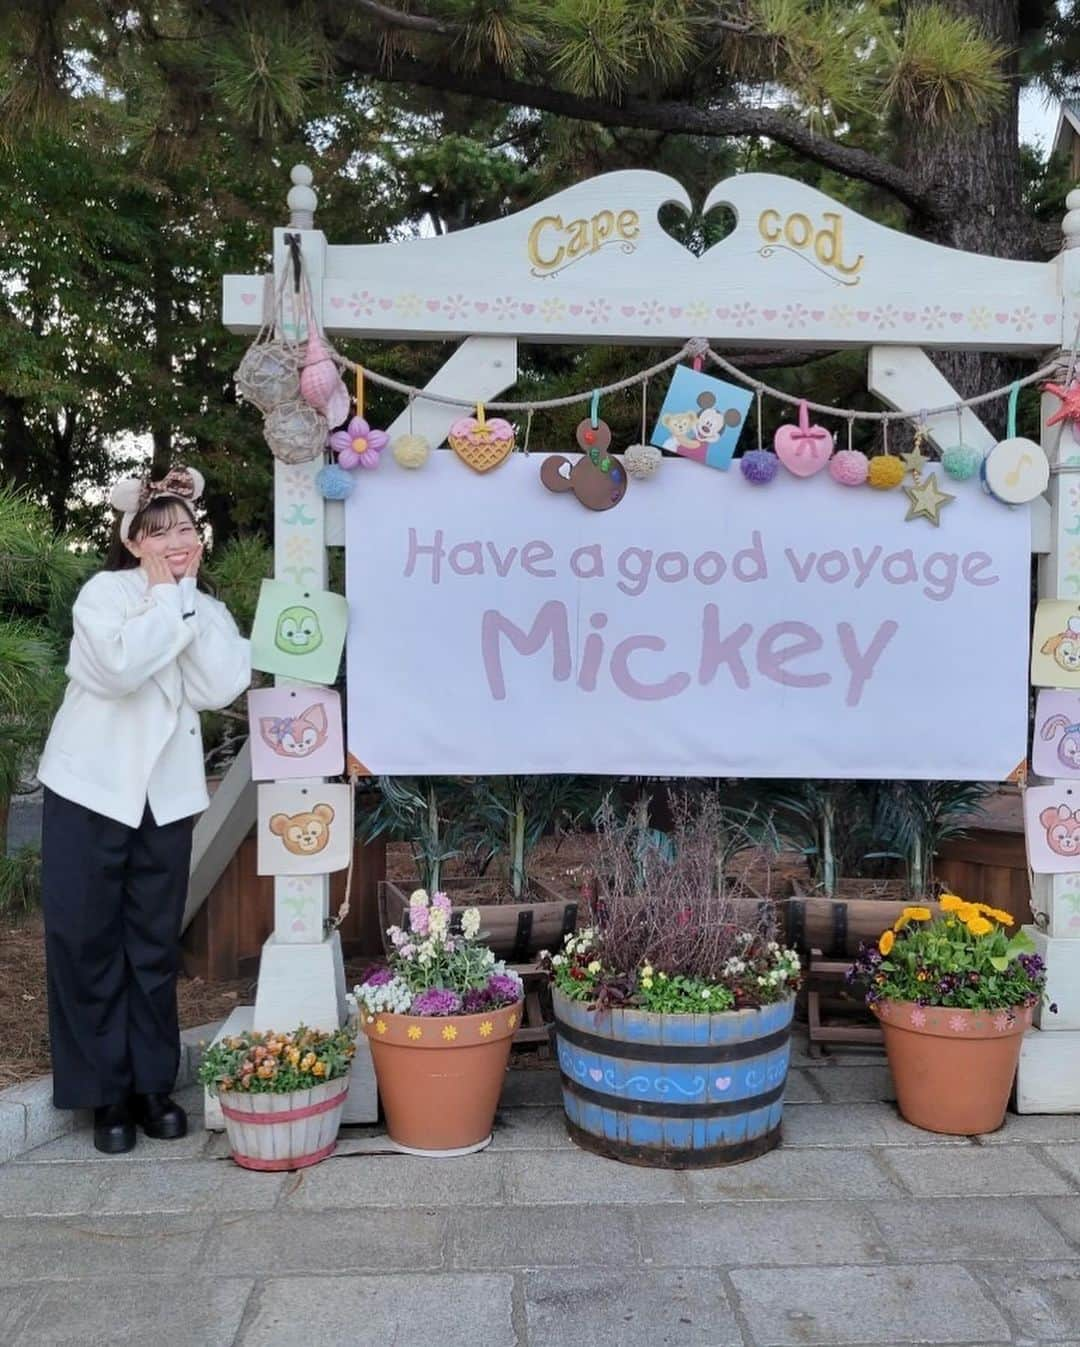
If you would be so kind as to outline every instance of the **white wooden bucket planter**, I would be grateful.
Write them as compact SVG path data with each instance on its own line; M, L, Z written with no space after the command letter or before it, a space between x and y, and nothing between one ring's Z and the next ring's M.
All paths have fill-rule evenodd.
M234 1161L244 1168L267 1171L297 1169L315 1164L329 1156L334 1150L350 1080L347 1075L310 1089L280 1094L246 1094L230 1091L219 1097Z

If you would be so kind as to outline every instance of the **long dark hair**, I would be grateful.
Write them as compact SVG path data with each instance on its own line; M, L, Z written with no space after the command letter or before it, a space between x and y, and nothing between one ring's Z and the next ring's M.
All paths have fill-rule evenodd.
M182 513L197 528L197 522L189 504L178 496L161 496L153 499L133 516L127 534L131 540L166 532ZM117 513L108 550L102 568L107 571L118 571L135 568L140 564L139 559L129 550L120 534L121 514ZM213 592L200 571L197 582L200 589Z

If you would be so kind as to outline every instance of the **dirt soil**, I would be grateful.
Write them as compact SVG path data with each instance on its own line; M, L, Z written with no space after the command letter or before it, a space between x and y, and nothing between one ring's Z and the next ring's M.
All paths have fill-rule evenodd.
M40 913L17 920L0 920L0 1040L8 1046L0 1058L0 1089L45 1074L50 1070L43 930ZM558 841L545 839L530 859L530 872L563 892L577 893L595 863L595 840L591 835L573 834ZM236 1005L250 1004L254 999L255 981L249 978L213 984L181 975L178 986L180 1025L186 1028L224 1019ZM395 844L388 847L387 876L409 889L415 886L416 874L407 845ZM805 873L802 863L793 857L789 863L777 865L761 878L760 891L775 896L788 892L792 875ZM483 880L454 893L457 898L468 895L492 902L491 883ZM346 966L346 985L352 987L372 961L351 959ZM474 878L460 862L447 866L447 877Z

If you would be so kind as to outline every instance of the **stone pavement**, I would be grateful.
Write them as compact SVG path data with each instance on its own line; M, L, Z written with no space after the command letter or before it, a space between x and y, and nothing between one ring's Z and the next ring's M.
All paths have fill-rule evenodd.
M781 1150L732 1169L680 1174L632 1168L589 1156L566 1141L553 1070L512 1070L494 1142L485 1154L437 1162L381 1152L373 1128L344 1132L336 1157L308 1171L284 1175L246 1173L230 1163L224 1138L198 1131L179 1143L141 1142L131 1157L99 1157L84 1133L61 1138L0 1167L0 1343L14 1347L110 1347L130 1343L183 1347L731 1347L943 1344L1080 1347L1080 1117L1010 1117L1002 1133L970 1141L935 1137L902 1123L890 1102L889 1074L879 1055L841 1055L817 1064L795 1047ZM183 1099L194 1114L201 1105L197 1090Z

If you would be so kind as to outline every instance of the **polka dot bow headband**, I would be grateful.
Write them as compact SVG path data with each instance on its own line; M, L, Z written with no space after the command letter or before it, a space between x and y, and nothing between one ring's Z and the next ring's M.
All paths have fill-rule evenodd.
M205 484L203 475L194 468L180 466L172 469L159 481L154 481L149 478L123 478L113 486L109 499L111 506L121 513L120 538L128 540L130 527L135 515L156 499L164 497L175 497L193 503L202 497Z

